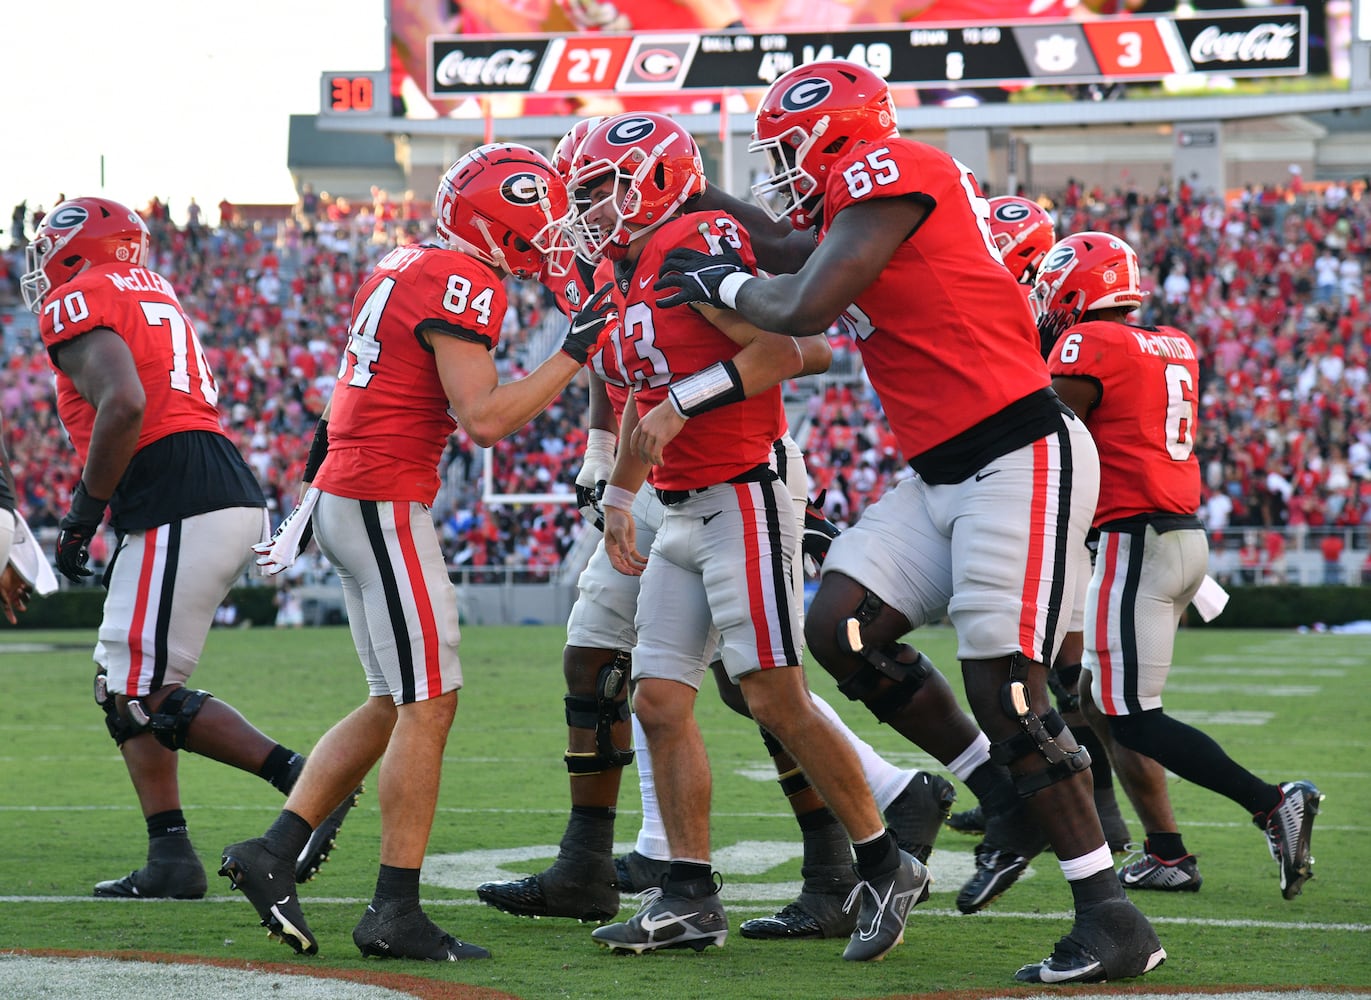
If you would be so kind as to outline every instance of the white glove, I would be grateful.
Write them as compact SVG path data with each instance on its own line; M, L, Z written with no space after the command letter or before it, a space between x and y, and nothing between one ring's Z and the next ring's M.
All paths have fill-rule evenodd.
M14 523L12 541L9 553L9 562L20 576L38 595L45 596L58 590L58 582L46 554L21 514L16 510L14 514Z
M600 501L606 483L613 469L617 439L613 432L599 428L593 428L588 431L588 437L582 466L575 480L578 507L583 518L597 529L603 531L604 517Z
M319 489L310 487L294 510L283 520L269 540L251 546L257 555L256 564L263 576L274 576L290 567L312 538L313 534L311 522L312 511L319 497Z

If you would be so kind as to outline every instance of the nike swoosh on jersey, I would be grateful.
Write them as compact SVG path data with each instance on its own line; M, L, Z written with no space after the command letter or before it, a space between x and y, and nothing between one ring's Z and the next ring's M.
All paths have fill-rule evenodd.
M722 511L718 511L713 514L706 516L702 517L703 524L707 525L712 520L724 512Z
M649 282L653 280L653 275L648 276L639 280L639 288L642 289L648 286Z
M979 472L975 475L975 481L979 482L984 479L1001 471L1000 469L993 469Z

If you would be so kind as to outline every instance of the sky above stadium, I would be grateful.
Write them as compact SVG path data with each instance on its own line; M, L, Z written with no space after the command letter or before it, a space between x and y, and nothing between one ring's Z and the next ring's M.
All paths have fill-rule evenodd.
M286 165L289 114L318 112L321 73L330 71L379 69L385 65L384 0L232 0L220 3L197 0L6 0L0 3L0 38L6 40L2 68L5 95L0 103L0 192L7 240L10 210L22 200L51 209L59 195L101 194L139 208L155 195L168 201L179 222L192 195L205 210L204 219L214 223L221 198L242 203L294 201L295 194Z

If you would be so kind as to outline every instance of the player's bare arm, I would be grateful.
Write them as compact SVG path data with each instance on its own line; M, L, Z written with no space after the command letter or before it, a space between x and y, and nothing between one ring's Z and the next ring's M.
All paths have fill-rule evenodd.
M631 448L620 448L616 456L615 465L602 500L605 517L604 538L607 555L616 570L627 575L641 575L648 558L638 551L636 544L636 529L631 510L634 498L646 479L650 466L633 454ZM620 431L620 440L628 440L635 431L638 421L635 394L631 392L625 404Z
M112 329L97 328L57 347L54 354L54 363L70 377L80 395L96 409L87 461L81 477L91 497L108 498L112 496L136 450L144 417L145 395L134 359L126 343Z
M760 328L802 336L823 334L852 302L879 276L900 245L916 230L928 212L924 204L909 196L868 201L850 205L834 218L823 241L796 274L747 281L737 294L736 310Z
M617 435L619 427L614 418L613 409L604 382L594 371L588 370L588 408L587 423L588 429L597 429L606 430Z
M701 314L742 348L730 361L742 388L743 398L749 398L801 373L803 360L800 349L792 338L758 329L733 312L702 305ZM641 418L628 441L637 458L651 464L660 464L665 448L685 426L688 417L669 400L655 407Z
M1099 401L1101 389L1098 383L1094 379L1071 376L1055 376L1052 381L1052 388L1061 399L1080 419L1085 419L1090 411Z
M666 307L707 302L733 309L758 327L800 337L823 334L851 303L877 279L900 245L916 231L929 211L925 199L911 195L861 201L843 208L830 225L821 244L798 272L765 278L752 275L738 256L725 250L712 256L681 247L668 254L654 289L671 293L656 300L659 306Z
M486 448L524 426L556 398L581 367L576 361L559 350L525 377L502 384L489 351L478 343L442 334L432 334L429 338L445 393L460 424L476 444Z

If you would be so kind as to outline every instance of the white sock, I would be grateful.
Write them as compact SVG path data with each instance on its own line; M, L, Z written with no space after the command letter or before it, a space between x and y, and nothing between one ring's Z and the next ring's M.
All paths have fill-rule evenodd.
M978 733L976 739L956 758L947 766L954 776L965 783L969 777L976 769L989 760L989 739L984 733Z
M1059 864L1065 877L1068 882L1080 880L1101 871L1114 868L1112 854L1107 844L1101 844L1098 848L1082 856L1068 860L1059 860Z
M886 761L865 741L849 728L832 707L819 695L811 693L812 700L816 708L835 726L857 753L863 773L878 807L883 811L906 788L916 772L903 770Z
M658 860L669 860L671 856L667 835L662 818L656 792L652 763L644 731L636 714L631 717L633 741L641 795L642 818L635 849L644 856Z

